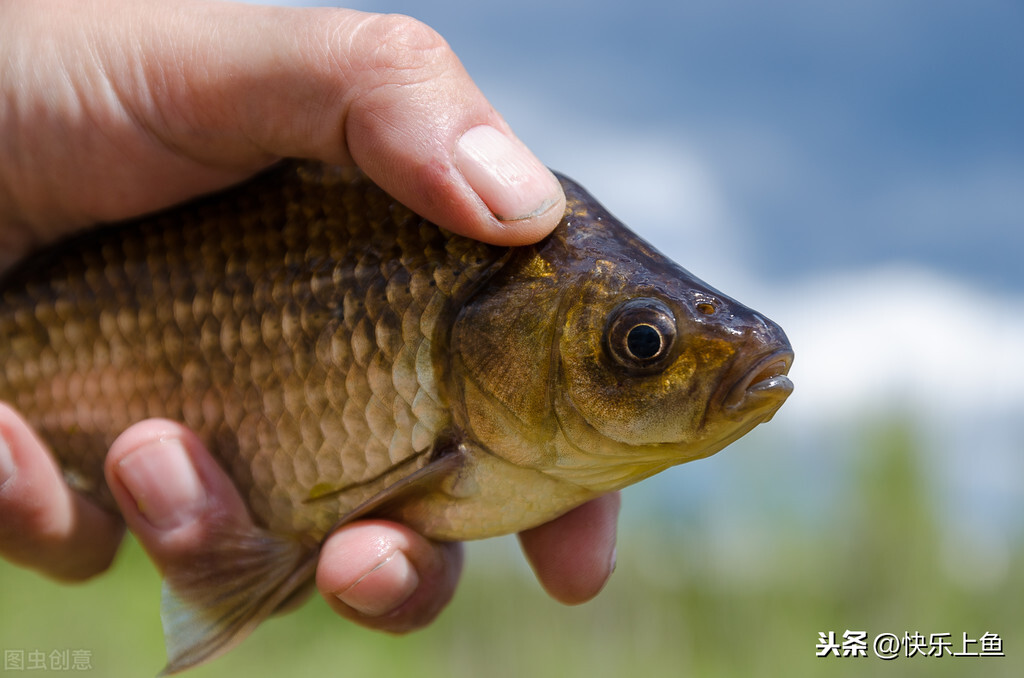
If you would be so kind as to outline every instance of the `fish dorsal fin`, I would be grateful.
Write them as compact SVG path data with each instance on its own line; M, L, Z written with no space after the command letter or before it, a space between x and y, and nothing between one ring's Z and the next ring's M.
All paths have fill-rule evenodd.
M319 551L295 540L278 536L256 527L243 532L228 531L210 540L215 546L198 558L166 572L163 586L161 611L168 661L161 675L170 675L217 657L235 646L314 575Z

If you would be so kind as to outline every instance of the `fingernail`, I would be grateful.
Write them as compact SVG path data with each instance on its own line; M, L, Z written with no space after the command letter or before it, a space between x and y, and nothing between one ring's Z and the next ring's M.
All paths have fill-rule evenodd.
M345 604L368 617L380 617L396 609L410 597L419 585L419 576L403 552L396 549L382 561L359 578L350 587L335 595Z
M610 576L615 571L617 564L617 547L613 548L610 559L609 567L608 571Z
M136 503L141 513L152 526L160 530L170 530L187 525L199 516L206 503L206 493L182 443L176 439L167 439L147 443L129 454L118 463L118 476Z
M0 436L0 487L2 487L9 479L13 477L16 471L11 450L2 436Z
M502 221L514 221L541 215L561 200L561 187L554 175L520 142L507 136L491 126L481 125L470 129L463 134L456 146L456 163L466 180L496 218Z

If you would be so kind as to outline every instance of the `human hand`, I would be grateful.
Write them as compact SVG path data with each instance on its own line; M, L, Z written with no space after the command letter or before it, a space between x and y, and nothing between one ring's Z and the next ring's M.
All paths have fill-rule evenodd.
M338 10L303 10L198 2L120 2L116 0L40 0L0 5L0 269L35 246L92 223L131 217L234 183L284 156L356 163L380 185L422 215L457 232L501 245L536 241L554 227L565 206L560 187L485 100L439 35L409 19ZM215 519L249 520L244 504L224 474L191 433L169 422L149 421L130 428L107 456L107 476L127 523L162 569L201 550L204 531ZM12 409L0 409L0 555L63 579L82 579L103 570L113 557L123 529L121 522L70 490L44 447ZM337 612L369 627L399 632L427 624L451 597L461 566L460 546L430 542L400 525L366 520L341 529L324 544L317 575L319 590ZM523 547L545 589L564 603L582 602L597 593L611 572L618 498L611 495L520 536Z
M409 18L343 10L266 7L206 1L38 0L0 5L0 53L4 79L0 86L0 158L0 223L4 224L3 250L9 258L76 227L141 214L237 182L282 157L303 157L338 163L354 163L401 202L428 219L470 237L507 245L535 242L553 228L564 210L564 197L557 181L516 137L475 86L444 40L429 28Z

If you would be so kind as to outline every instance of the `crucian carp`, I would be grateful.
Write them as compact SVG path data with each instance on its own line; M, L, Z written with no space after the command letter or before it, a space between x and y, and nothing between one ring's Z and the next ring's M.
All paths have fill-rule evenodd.
M534 245L506 249L460 237L419 218L355 170L289 160L237 187L138 220L89 230L32 255L0 280L0 397L23 413L53 450L73 485L113 511L115 506L103 476L103 457L118 433L141 419L157 416L180 420L197 432L230 474L259 526L257 534L225 534L201 567L166 573L163 610L170 673L217 656L240 640L313 575L320 542L337 526L367 515L397 520L436 540L467 540L519 531L550 520L579 504L684 462L710 456L771 417L792 391L790 344L779 326L695 278L627 229L575 183L562 177L568 208L554 233Z

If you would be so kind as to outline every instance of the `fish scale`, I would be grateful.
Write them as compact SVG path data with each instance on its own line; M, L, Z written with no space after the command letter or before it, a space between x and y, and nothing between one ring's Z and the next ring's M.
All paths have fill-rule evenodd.
M237 200L199 203L171 227L165 215L137 229L96 232L93 249L69 251L48 261L50 280L4 291L0 336L24 340L8 344L0 384L0 398L14 402L75 473L76 482L114 507L102 477L102 456L120 430L145 417L160 416L181 420L211 442L261 523L273 531L298 533L317 540L344 514L380 490L379 484L362 485L424 450L451 418L430 357L437 323L453 295L495 258L496 249L485 245L448 247L449 232L419 226L420 218L360 184L351 185L349 173L312 169L316 177L294 175L291 184L240 195ZM318 501L308 501L323 480L356 488ZM282 215L303 205L301 220ZM342 191L342 200L325 198L326 191ZM292 351L297 344L317 347L311 351ZM203 273L222 270L223 281ZM81 350L85 338L92 339L91 350Z
M399 521L433 539L476 539L535 527L591 499L678 464L713 454L773 415L790 393L791 348L780 327L703 283L630 232L581 188L562 176L567 209L553 233L535 245L504 249L455 235L413 214L355 170L288 160L240 186L134 221L86 231L29 257L0 279L0 399L11 402L51 446L70 483L110 510L117 508L103 475L104 456L117 435L138 420L156 416L179 420L198 433L244 497L254 522L205 526L202 542L190 557L165 565L162 612L170 673L196 665L228 650L314 576L320 543L333 528L366 516Z

